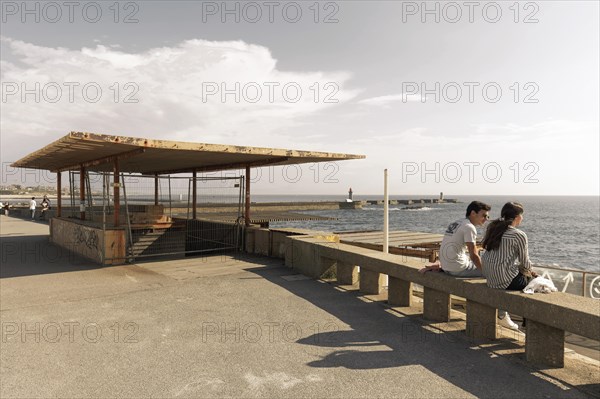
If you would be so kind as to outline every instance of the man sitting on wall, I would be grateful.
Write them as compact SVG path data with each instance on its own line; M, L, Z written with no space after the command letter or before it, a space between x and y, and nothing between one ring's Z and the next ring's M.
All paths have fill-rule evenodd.
M450 224L446 230L440 248L439 260L420 270L423 273L429 271L443 271L453 276L460 277L482 277L481 260L476 247L476 241L477 235L476 226L482 226L489 218L489 211L492 207L480 201L473 201L468 206L466 212L466 218L458 220Z
M440 249L440 265L444 272L456 277L482 277L482 270L481 259L476 248L477 235L476 226L482 226L489 218L489 213L491 206L479 201L473 201L468 206L466 212L466 218L458 220L450 224L445 232Z

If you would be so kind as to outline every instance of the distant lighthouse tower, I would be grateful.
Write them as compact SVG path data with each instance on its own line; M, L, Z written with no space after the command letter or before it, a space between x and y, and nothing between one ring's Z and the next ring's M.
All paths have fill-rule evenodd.
M440 195L439 202L443 202L444 201L444 197L443 192L440 192Z
M352 188L349 188L348 194L348 198L349 202L352 202L353 200L353 193Z

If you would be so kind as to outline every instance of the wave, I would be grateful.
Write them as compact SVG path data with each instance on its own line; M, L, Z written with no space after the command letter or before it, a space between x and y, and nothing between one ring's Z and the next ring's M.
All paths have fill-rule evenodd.
M591 269L583 265L575 264L569 264L566 260L564 264L545 262L541 263L535 262L532 263L532 267L535 269L545 269L552 274L553 273L559 273L574 272L576 280L581 280L581 276L578 276L578 273L589 273L592 277L599 274L597 269Z
M364 207L361 209L371 211L378 211L382 212L384 210L383 207ZM387 209L390 211L397 211L404 210L401 208L392 207Z
M428 207L410 208L404 208L392 207L388 209L391 211L437 211L443 209L437 208ZM363 207L362 209L364 210L371 211L383 211L383 207Z

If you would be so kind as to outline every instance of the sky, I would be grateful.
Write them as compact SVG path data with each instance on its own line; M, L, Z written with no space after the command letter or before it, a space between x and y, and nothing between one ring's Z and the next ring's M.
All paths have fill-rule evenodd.
M367 159L289 168L273 167L252 172L254 194L286 194L345 195L351 186L355 195L382 194L384 169L388 169L390 194L503 195L599 195L599 5L598 1L477 2L345 1L249 1L120 1L75 2L1 1L0 79L2 84L0 121L2 184L48 180L46 173L15 171L9 164L73 131L185 141L323 151L365 155Z

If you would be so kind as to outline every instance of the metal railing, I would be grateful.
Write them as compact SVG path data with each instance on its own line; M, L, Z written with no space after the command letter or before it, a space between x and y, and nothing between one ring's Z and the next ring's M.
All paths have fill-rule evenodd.
M560 268L555 266L539 265L534 264L533 267L541 276L552 280L559 291L571 293L577 295L588 297L596 299L600 299L600 273L581 270Z

